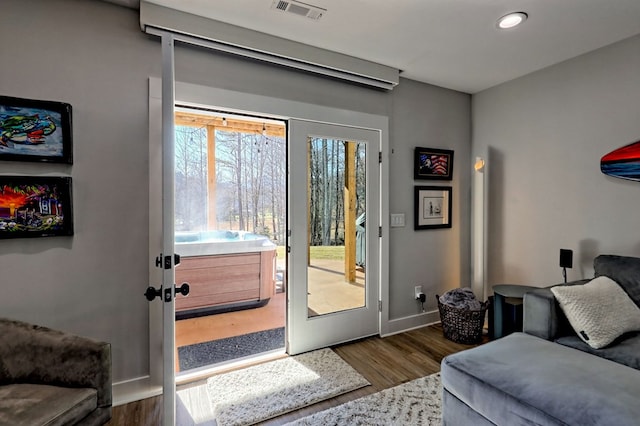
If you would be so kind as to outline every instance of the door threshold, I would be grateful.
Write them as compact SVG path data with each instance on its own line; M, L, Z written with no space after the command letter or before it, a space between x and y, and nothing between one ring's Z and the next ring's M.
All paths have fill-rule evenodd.
M236 359L198 368L176 373L176 385L180 385L204 379L214 375L223 373L278 359L283 358L288 356L284 348L274 350Z

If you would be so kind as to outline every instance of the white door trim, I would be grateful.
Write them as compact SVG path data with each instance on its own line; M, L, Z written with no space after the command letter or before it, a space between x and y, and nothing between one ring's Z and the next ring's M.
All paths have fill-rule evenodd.
M378 228L381 221L379 210L380 185L378 155L380 147L380 131L304 120L290 120L288 152L289 163L288 184L289 211L288 218L288 246L290 250L290 257L288 261L288 283L287 296L289 301L288 312L288 351L292 355L380 333L378 301L380 297L379 261L380 247L378 233ZM308 153L309 137L317 137L356 142L365 142L367 147L366 176L366 212L367 216L366 237L366 251L365 298L363 307L333 312L329 314L308 317L308 305L309 284L308 277L308 222L309 218L307 202L292 202L292 200L306 200L308 196L308 179L309 167Z
M380 131L382 155L380 209L382 231L380 259L380 295L382 302L379 328L381 336L389 333L389 220L389 174L388 170L389 148L389 118L384 116L265 96L233 91L177 81L175 81L175 102L190 106L218 106L241 113L245 111L255 111L278 118L292 118L315 121L346 126L353 126ZM162 241L156 230L162 225L157 208L162 196L160 177L162 152L158 137L161 133L162 124L160 110L162 93L160 77L149 77L149 115L150 223L149 248L151 254L162 251ZM162 360L160 356L162 345L162 329L161 325L162 311L159 303L150 303L149 307L150 313L150 371L151 383L157 384L162 382ZM156 283L158 278L153 273L155 268L150 267L150 284Z

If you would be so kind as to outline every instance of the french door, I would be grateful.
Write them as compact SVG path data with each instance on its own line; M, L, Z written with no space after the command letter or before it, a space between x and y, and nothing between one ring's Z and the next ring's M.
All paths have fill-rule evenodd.
M288 245L289 257L287 336L289 354L295 354L379 333L380 228L380 171L379 156L381 139L380 131L300 120L290 120L289 147L288 223L289 233Z
M326 125L302 120L290 120L289 150L288 221L288 284L287 338L289 353L297 353L379 333L380 319L378 308L380 277L387 277L387 262L380 262L380 244L385 259L389 247L377 236L380 225L380 167L378 159L382 140L386 145L388 129L387 118L349 111L328 109L323 107L184 83L175 85L173 63L173 38L168 35L162 35L163 79L149 78L150 206L150 285L162 285L162 295L172 291L175 282L174 233L173 153L175 89L182 103L198 105L221 105L238 110L268 111L281 117L299 116L309 120L317 118L335 123L349 117L356 127ZM313 138L322 147L323 139L327 140L327 152L339 152L340 142L354 142L361 145L347 144L348 158L365 167L365 192L356 190L356 201L366 198L365 213L350 214L346 221L344 211L338 222L343 234L333 241L334 246L346 245L346 228L354 226L348 231L351 245L356 234L356 281L343 282L344 286L328 292L331 296L342 295L341 290L360 286L363 290L354 305L336 307L334 311L323 310L316 303L323 293L315 291L314 272L325 271L335 277L339 275L331 268L315 263L318 246L309 236L310 193L309 189L310 167L310 145ZM174 425L176 401L175 395L174 320L175 316L173 297L165 303L154 302L150 311L150 373L152 385L163 385L164 401L163 425ZM388 284L385 278L383 283L384 295ZM162 261L158 265L155 261L159 254ZM313 291L311 300L307 297L309 290ZM354 256L350 245L349 260ZM315 194L312 202L320 203ZM320 182L311 180L315 188ZM345 268L351 274L352 265ZM382 181L386 188L386 174ZM352 183L345 188L354 188Z

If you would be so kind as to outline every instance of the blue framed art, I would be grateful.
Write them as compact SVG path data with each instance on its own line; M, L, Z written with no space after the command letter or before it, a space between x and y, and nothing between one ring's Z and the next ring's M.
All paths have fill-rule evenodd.
M41 100L34 100L4 96L0 96L0 160L63 163L72 164L72 128L71 105L67 103Z

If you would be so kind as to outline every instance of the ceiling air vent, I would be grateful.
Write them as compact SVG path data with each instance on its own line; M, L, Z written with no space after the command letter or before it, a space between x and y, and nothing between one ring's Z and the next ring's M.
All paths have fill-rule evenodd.
M274 0L272 4L271 9L304 17L314 20L319 20L327 10L325 9L301 2L290 0Z

